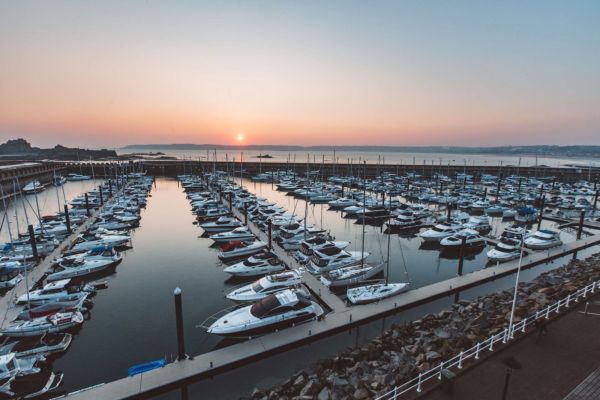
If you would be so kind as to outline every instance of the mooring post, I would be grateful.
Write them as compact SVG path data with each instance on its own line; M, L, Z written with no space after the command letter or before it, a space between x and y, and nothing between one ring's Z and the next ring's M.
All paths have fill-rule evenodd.
M102 206L104 203L102 189L102 185L99 186L100 203Z
M185 353L184 338L183 324L182 307L182 291L178 286L174 291L175 306L176 316L177 340L178 344L178 362L187 358Z
M72 234L72 230L71 228L69 212L67 204L64 204L65 222L66 222L67 232L68 234Z
M522 179L523 178L519 177L518 182L518 193L521 193L521 187Z
M247 227L248 223L248 206L246 202L244 202L244 223Z
M88 193L85 193L85 199L86 213L87 217L90 217L91 215L90 211L89 202Z
M465 251L466 241L466 236L463 236L461 240L458 268L458 275L461 276L463 275L464 252Z
M229 202L229 209L231 213L232 211L232 192L229 192L228 200Z
M600 191L596 190L594 198L593 207L593 211L595 212L597 208L597 204L599 193L599 192Z
M539 215L538 221L538 225L537 229L540 230L541 228L542 221L543 217L545 202L545 194L541 199Z
M341 189L341 197L344 197L344 187L345 187L343 183L342 182Z
M270 252L272 249L272 223L271 219L268 219L268 246Z
M583 228L585 214L585 210L581 210L580 216L578 229L577 234L577 240L581 239Z
M32 250L33 257L36 262L38 261L38 255L36 239L34 231L33 225L28 225L28 231L29 233Z
M112 199L113 194L113 190L112 179L109 179L108 184L109 182L109 197L111 197Z
M449 221L451 218L452 205L451 203L447 203L447 220Z
M486 187L485 186L484 191L483 198L484 200L487 199L488 188Z

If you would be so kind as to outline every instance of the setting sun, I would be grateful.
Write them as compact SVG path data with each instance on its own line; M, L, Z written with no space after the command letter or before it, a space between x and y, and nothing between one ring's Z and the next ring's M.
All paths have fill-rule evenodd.
M244 135L242 134L238 134L237 136L237 140L238 142L242 142L244 139Z

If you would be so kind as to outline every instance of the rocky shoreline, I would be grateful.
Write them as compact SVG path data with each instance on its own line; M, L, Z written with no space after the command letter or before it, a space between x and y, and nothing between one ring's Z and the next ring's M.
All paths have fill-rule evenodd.
M513 290L505 290L467 301L462 301L436 314L427 314L422 319L400 325L394 325L381 336L358 348L346 350L333 359L321 360L314 365L297 373L278 385L266 390L254 389L249 398L253 400L287 399L292 400L331 400L372 399L417 376L420 371L425 371L436 365L443 359L447 359L503 330L508 323L512 302ZM592 282L600 279L600 252L584 260L572 260L568 265L543 273L532 281L520 284L515 312L515 323Z

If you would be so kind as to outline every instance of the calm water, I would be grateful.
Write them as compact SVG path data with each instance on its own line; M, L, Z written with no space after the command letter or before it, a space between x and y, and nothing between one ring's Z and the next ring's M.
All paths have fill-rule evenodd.
M174 179L158 178L142 214L141 226L132 232L133 249L124 252L124 260L109 279L109 286L95 297L89 319L76 334L71 349L54 361L54 369L65 372L64 390L70 391L124 377L130 365L164 357L171 361L176 350L173 291L177 287L182 287L186 346L188 354L195 355L229 344L218 337L208 335L195 326L211 314L231 305L223 296L223 291L240 283L230 281L217 259L217 249L210 247L212 240L202 237L184 193ZM253 386L274 384L304 366L379 333L382 323L376 322L360 328L358 336L355 329L260 361L208 380L189 385L189 398L235 398L250 392ZM414 288L455 276L458 260L440 256L439 250L421 250L421 240L415 237L410 238L391 235L391 280L404 281L408 275ZM326 205L309 205L308 222L327 228L338 240L351 240L350 250L360 250L362 226L349 219L343 219L338 212L328 211ZM303 201L273 190L271 184L245 182L249 189L284 206L291 212L303 215L305 207ZM365 239L366 251L372 252L371 261L380 261L385 257L388 236L381 233L380 228L367 226ZM426 312L435 311L449 304L450 299L443 299L386 319L387 323L417 318ZM508 277L465 292L460 297L469 298L492 290L513 286L513 278ZM464 264L465 272L483 268L486 262L485 249L477 254L471 254ZM98 185L91 181L66 184L67 199ZM39 195L40 203L48 207L47 212L55 211L55 194L50 190ZM524 279L529 279L542 271L560 265L556 262L552 265L538 267L523 274ZM179 389L156 397L168 399L180 398ZM572 235L564 234L564 240L572 240Z
M494 155L490 154L433 153L383 152L367 151L359 152L335 151L335 159L341 166L350 163L357 164L363 159L370 163L376 163L380 160L387 164L411 164L460 165L487 165L491 166L506 165L536 166L536 155L515 156L503 154ZM233 160L255 161L270 162L306 162L309 157L311 162L318 164L324 160L331 163L334 159L334 151L264 151L244 151L242 155L239 151L222 150L215 153L218 161ZM203 150L180 150L135 148L137 149L117 149L117 154L124 154L136 152L155 152L159 151L167 155L193 161L204 160L214 160L214 152ZM553 167L563 166L569 164L576 164L584 167L600 167L600 160L596 159L559 157L537 157L537 165L545 165ZM268 154L273 158L256 158L261 155Z

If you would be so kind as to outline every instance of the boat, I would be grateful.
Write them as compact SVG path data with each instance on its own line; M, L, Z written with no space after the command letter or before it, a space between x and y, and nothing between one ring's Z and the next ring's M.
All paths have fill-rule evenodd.
M22 375L0 380L0 395L5 395L12 399L23 399L36 398L56 389L61 385L63 377L63 373L56 373L44 370L38 373L30 375Z
M385 299L407 291L409 287L409 283L376 283L368 285L351 288L348 288L346 293L349 301L353 304L365 304Z
M84 175L80 174L73 173L69 173L66 177L66 180L69 181L78 181L91 180L91 176Z
M353 265L328 271L321 275L320 280L325 286L333 288L338 287L345 287L356 284L362 281L368 280L381 273L383 270L384 263L374 264L360 263L362 264Z
M264 333L310 320L314 320L324 314L323 309L304 292L299 290L286 289L263 298L252 305L244 306L234 310L219 318L207 328L207 332L224 336L246 336Z
M538 210L534 208L530 207L523 207L516 209L517 213L514 217L516 222L523 224L528 224L532 223L536 221L538 217Z
M245 277L261 276L262 275L276 273L285 270L285 264L275 256L276 257L264 258L251 258L232 265L225 268L224 272L234 276Z
M68 252L69 253L84 252L99 246L108 246L117 247L122 246L126 244L130 241L130 237L123 235L103 235L99 238L95 239L86 239L83 235L79 235Z
M31 194L38 193L44 190L44 187L39 181L35 180L36 181L32 181L27 184L22 188L22 192L25 194Z
M33 290L18 297L16 304L23 304L28 303L31 305L41 305L49 302L81 300L81 298L86 298L97 290L90 285L80 285L72 283L70 279L65 279L48 283L41 289Z
M306 266L309 271L314 274L321 274L325 272L339 268L357 264L370 255L368 252L352 251L348 251L335 247L328 247L318 250L314 250L314 252L310 259L310 261Z
M222 251L218 254L218 258L223 261L230 260L247 256L258 253L267 248L267 243L257 240L251 242L243 241L238 241L227 242L222 247Z
M347 197L343 197L335 200L329 201L328 204L331 209L340 209L348 207L354 206L358 203L355 199Z
M56 313L46 317L12 323L4 328L0 329L0 333L1 333L9 337L18 337L39 336L48 333L52 333L61 332L79 325L83 323L83 315L79 312L68 312L64 313Z
M344 241L331 241L326 237L322 235L318 235L318 236L301 241L298 251L293 254L294 258L299 262L303 264L307 263L313 255L315 250L322 250L327 248L331 248L335 247L340 249L344 249L349 246L350 242Z
M226 297L231 300L238 302L258 301L271 294L279 291L297 286L301 284L301 278L299 273L295 271L284 272L265 276L254 282L234 289L227 293Z
M137 364L133 366L128 368L128 376L133 376L141 374L152 370L161 368L166 365L166 359L159 359L141 364Z
M27 375L39 373L41 369L36 365L39 359L36 357L17 357L15 353L10 353L5 355L0 355L0 379L4 379L22 375Z
M463 223L463 228L473 230L481 234L486 234L490 232L492 228L490 224L489 218L486 216L474 216L469 218L469 219L464 225Z
M459 249L462 245L464 238L465 248L476 248L481 247L486 245L486 241L476 230L468 229L464 229L451 236L444 238L440 241L441 246L445 249Z
M12 288L16 285L23 280L23 276L22 276L18 267L14 267L6 265L2 265L0 268L0 288L4 289L8 289Z
M384 220L389 219L390 215L390 211L386 207L382 205L374 205L362 210L356 212L357 220L358 223L362 223L363 219L367 223L374 223L381 222Z
M34 337L22 338L18 340L13 340L3 344L0 348L0 355L7 355L12 353L19 357L41 356L45 357L51 354L63 352L69 347L72 341L72 335L67 333L48 333L38 337Z
M219 217L216 221L203 223L200 226L205 232L210 233L214 233L230 231L234 229L242 226L241 222L237 219L232 217Z
M241 226L226 232L217 233L209 236L210 239L217 243L224 243L234 241L238 241L251 240L256 238L254 234L250 231L249 227L245 226Z
M504 262L512 260L520 257L521 251L521 246L522 242L518 239L505 237L501 239L495 246L495 247L487 252L487 256L490 261L495 262Z
M555 230L547 229L541 229L534 233L534 235L527 238L524 242L524 246L536 250L547 249L553 247L559 246L563 243L560 237L560 232Z
M106 246L106 252L110 252L113 256L107 257L89 258L85 257L67 260L63 261L58 264L58 270L50 274L46 278L48 282L58 281L63 279L88 277L99 274L114 272L115 268L122 260L121 254L115 252L110 246Z
M83 306L86 300L85 295L77 299L68 301L51 301L37 306L27 307L17 315L17 319L24 320L28 320L47 316L59 312L64 312L85 311Z
M451 236L458 232L462 228L462 224L455 222L451 221L438 224L431 228L419 234L422 239L427 242L440 242L443 238Z
M421 220L410 210L402 210L396 214L395 218L389 220L386 224L387 228L392 231L403 229L416 228L421 226L422 224Z

